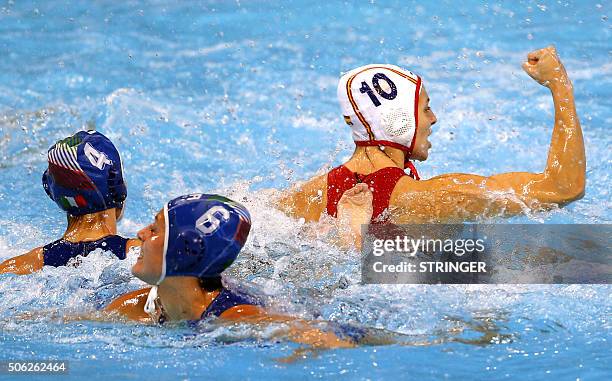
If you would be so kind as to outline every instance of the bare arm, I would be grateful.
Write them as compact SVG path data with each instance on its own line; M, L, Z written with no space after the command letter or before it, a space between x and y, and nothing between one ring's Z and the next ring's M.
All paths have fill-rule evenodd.
M143 289L137 290L123 295L113 300L108 306L104 308L103 312L110 314L118 315L127 319L146 323L150 323L152 320L148 314L143 311L151 288L148 287Z
M261 307L249 305L238 305L227 310L220 315L222 319L233 322L241 322L255 324L283 323L288 325L287 331L283 332L290 340L300 344L304 344L321 349L354 347L356 345L347 340L341 339L332 332L322 330L314 326L308 321L290 316L269 313Z
M43 253L43 248L39 247L25 254L6 260L0 264L0 274L11 273L19 275L26 275L41 270L44 264Z
M287 334L291 340L298 343L311 345L320 348L330 348L349 347L353 346L350 342L338 338L331 332L324 332L317 328L311 326L305 321L282 315L270 314L264 309L260 307L251 305L237 305L223 312L220 317L229 322L241 322L255 324L263 324L276 322L289 324L289 328ZM147 323L152 322L150 316L144 312L144 307L151 287L134 291L121 296L112 301L103 311L108 314L115 315L131 320Z
M327 185L327 175L321 175L311 179L304 183L285 191L281 197L278 205L280 210L293 217L298 218L305 218L306 222L318 221L322 212L325 210L327 199L326 191Z
M5 260L4 262L0 263L0 274L9 273L13 273L19 275L27 275L41 270L44 265L43 248L39 247L25 254ZM126 245L126 255L131 248L140 246L142 242L137 239L130 239Z
M45 310L21 313L17 318L30 320L42 317L60 319L65 322L76 321L124 321L128 320L137 321L141 323L151 323L153 322L150 316L144 312L144 307L151 287L142 289L133 291L116 298L101 311L86 312L78 314L64 314L57 310Z
M528 74L537 81L551 90L555 109L555 122L546 167L542 173L517 172L500 174L487 177L469 174L447 174L424 181L401 180L393 195L392 202L397 208L395 212L395 222L420 221L447 221L471 219L481 216L508 216L542 209L551 204L561 206L582 197L585 188L586 162L581 128L575 108L572 85L552 46L530 53L523 67Z

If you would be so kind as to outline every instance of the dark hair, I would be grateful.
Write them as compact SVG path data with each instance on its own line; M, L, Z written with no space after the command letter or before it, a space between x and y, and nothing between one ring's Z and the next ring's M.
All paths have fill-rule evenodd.
M214 291L222 289L223 287L221 276L215 276L217 277L213 277L201 278L199 279L200 283L200 287L206 291Z

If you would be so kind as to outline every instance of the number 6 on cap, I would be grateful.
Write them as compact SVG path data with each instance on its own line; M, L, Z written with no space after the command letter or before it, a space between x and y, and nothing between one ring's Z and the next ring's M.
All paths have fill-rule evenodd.
M216 231L219 227L222 221L218 217L225 221L229 220L230 216L230 212L222 206L218 205L211 208L202 215L196 222L196 228L204 234L209 235Z

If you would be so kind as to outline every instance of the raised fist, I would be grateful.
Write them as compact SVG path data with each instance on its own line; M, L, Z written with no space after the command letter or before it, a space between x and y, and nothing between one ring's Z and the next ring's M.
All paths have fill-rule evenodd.
M557 83L566 86L571 86L571 82L570 82L564 67L557 54L555 47L551 45L551 46L529 53L527 57L527 61L522 64L522 67L528 75L542 85L550 88L552 85Z

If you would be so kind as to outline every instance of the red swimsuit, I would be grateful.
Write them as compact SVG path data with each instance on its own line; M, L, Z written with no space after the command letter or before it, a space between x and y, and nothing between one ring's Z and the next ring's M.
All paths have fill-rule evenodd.
M367 183L372 191L373 195L373 199L372 203L373 207L372 223L381 223L379 216L388 208L391 195L395 186L402 176L406 176L406 173L400 167L387 167L367 175L358 174L351 171L343 165L333 169L328 173L327 182L327 203L326 210L329 215L337 217L337 205L344 192L352 188L358 183Z

